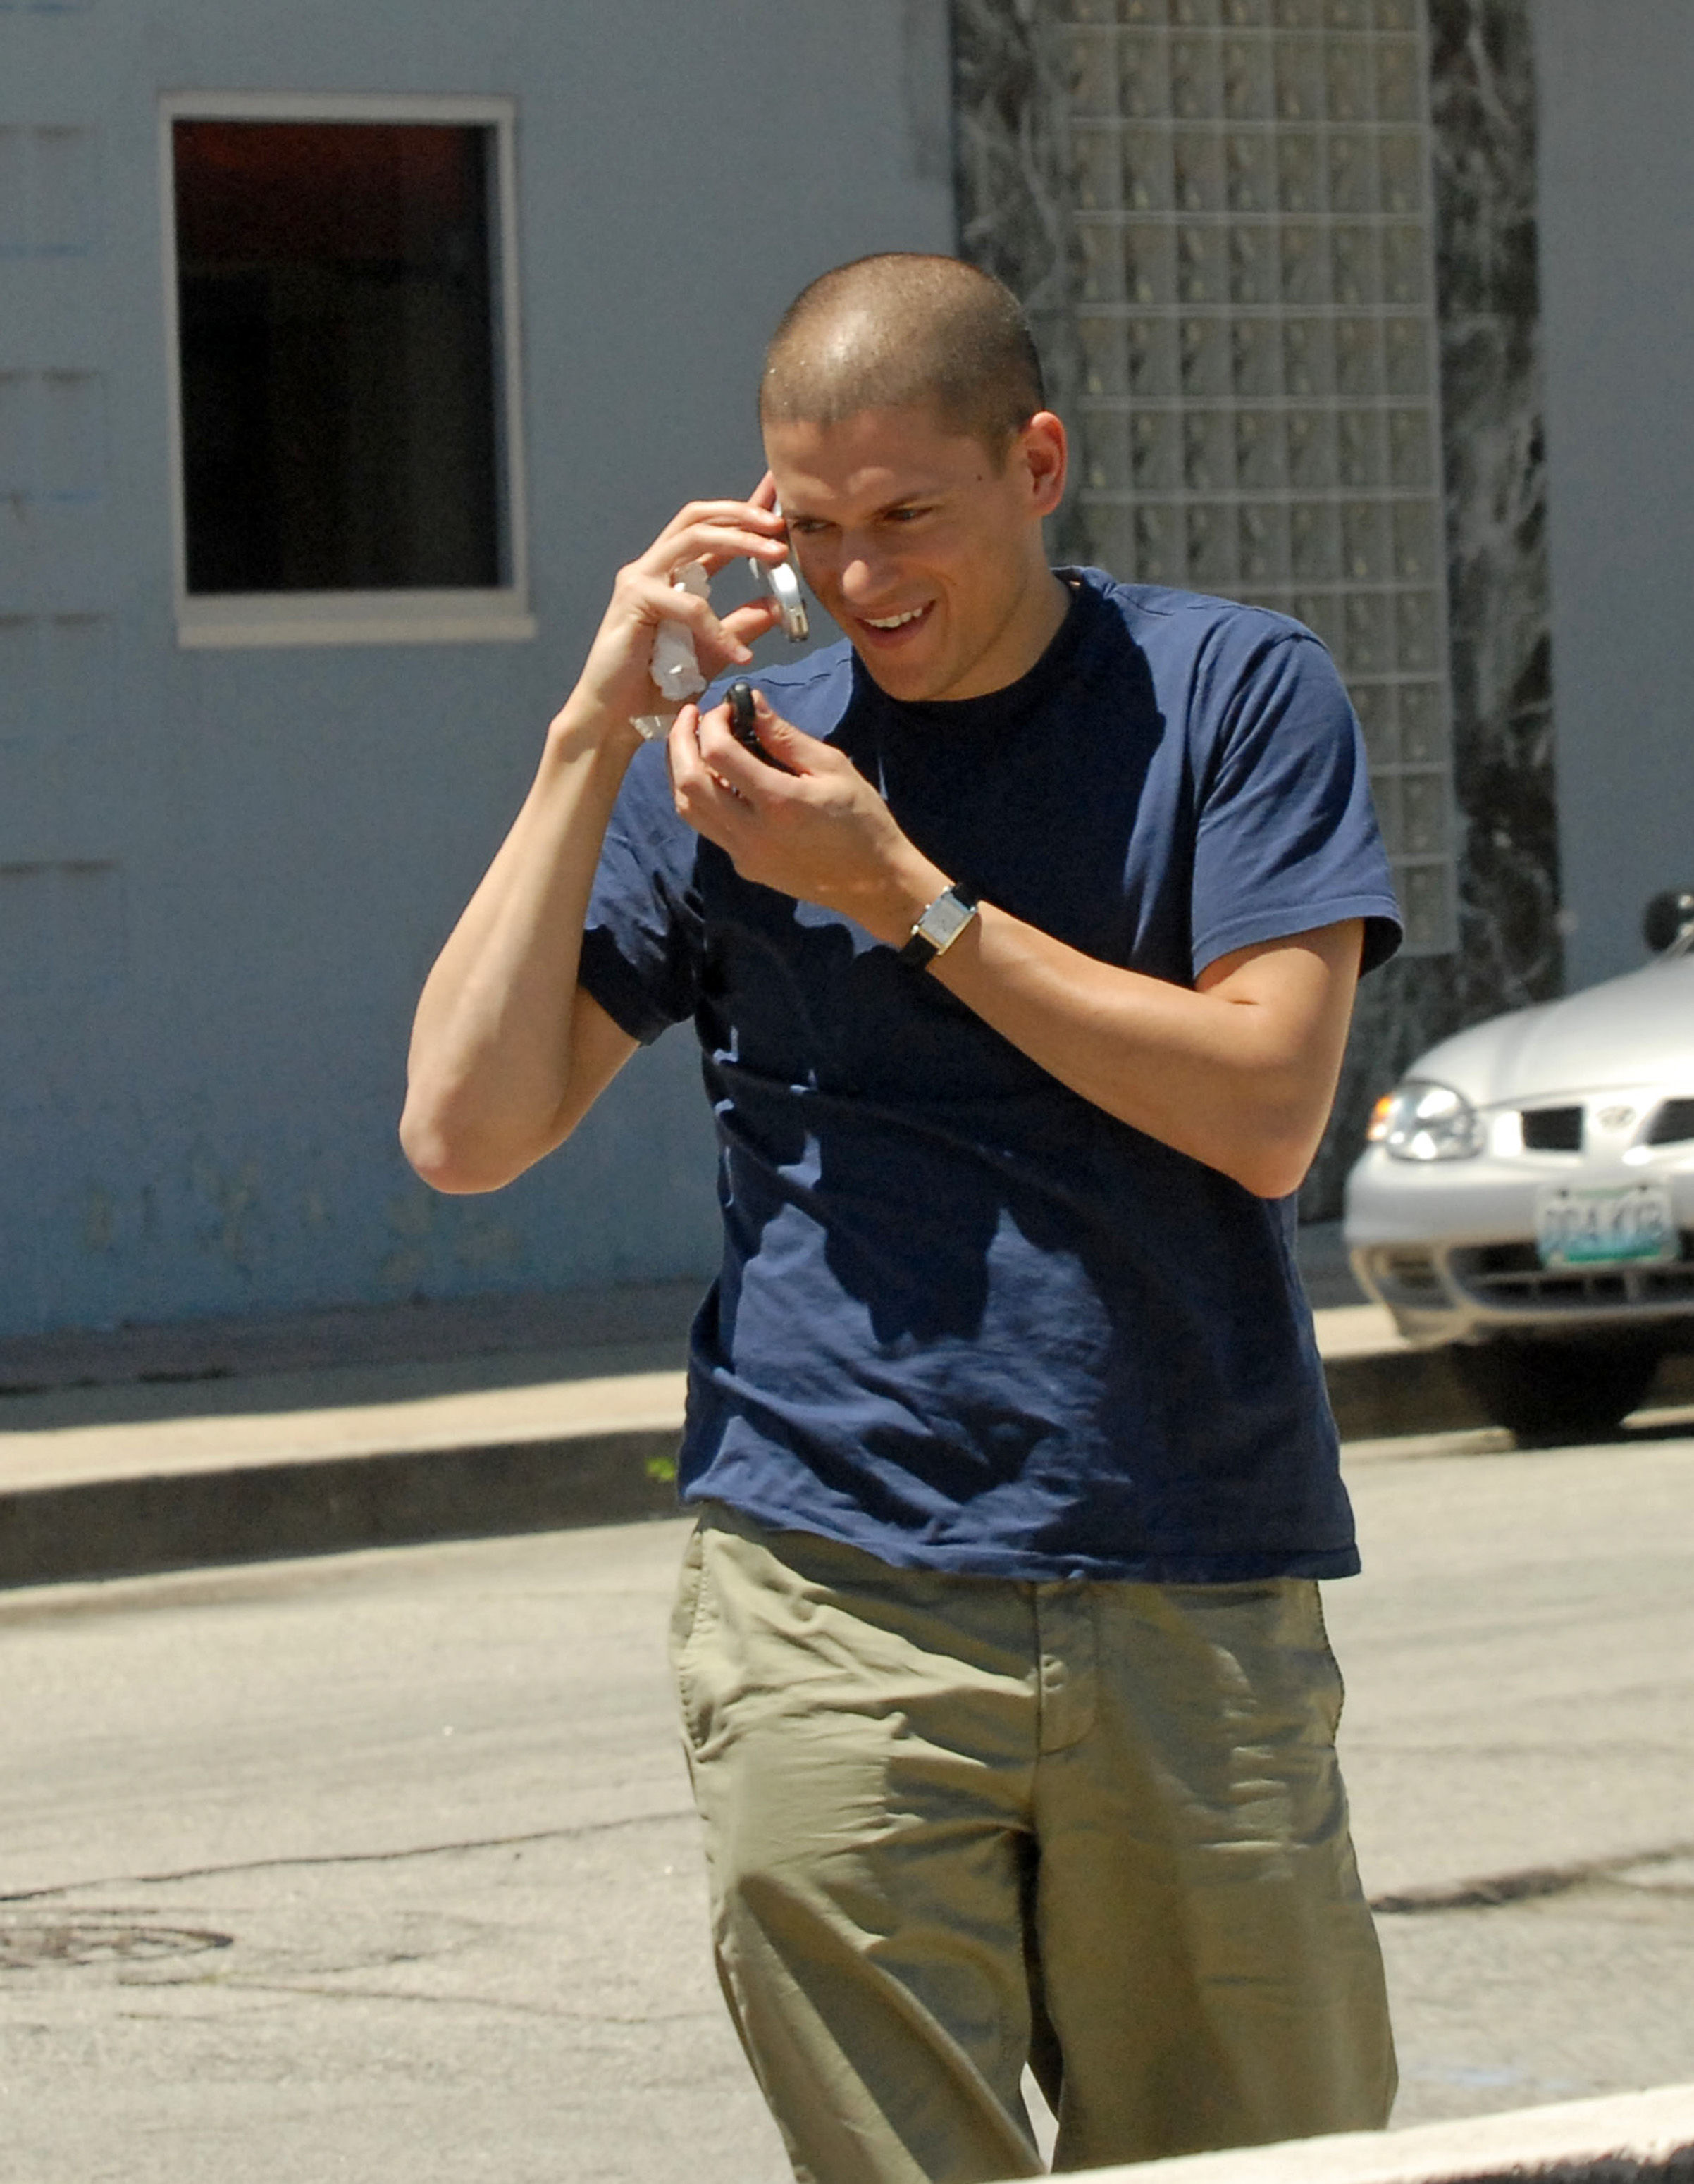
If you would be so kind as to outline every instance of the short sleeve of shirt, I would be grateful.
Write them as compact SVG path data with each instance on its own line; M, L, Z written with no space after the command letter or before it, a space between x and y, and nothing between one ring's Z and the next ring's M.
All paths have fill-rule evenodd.
M1307 632L1243 616L1250 629L1218 645L1199 670L1201 713L1219 722L1215 744L1201 761L1192 886L1193 974L1234 950L1357 917L1366 922L1362 970L1374 969L1395 952L1401 936L1400 916L1371 799L1362 736L1329 653Z
M648 1045L668 1027L694 1014L699 994L703 929L694 872L699 838L676 815L662 743L645 745L632 761L609 824L586 918L578 981L627 1034Z

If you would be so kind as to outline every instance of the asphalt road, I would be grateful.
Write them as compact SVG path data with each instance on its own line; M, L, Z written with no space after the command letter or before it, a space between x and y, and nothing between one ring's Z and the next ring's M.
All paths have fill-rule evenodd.
M779 2184L786 2171L719 2008L705 1951L699 1858L664 1678L661 1625L683 1528L662 1524L0 1595L0 2176L34 2184L170 2184L584 2180ZM1351 1451L1368 1575L1329 1590L1329 1620L1351 1686L1344 1740L1367 1886L1400 1904L1381 1919L1399 2018L1405 2124L1694 2076L1694 1453L1686 1418L1603 1448L1513 1454L1485 1435Z

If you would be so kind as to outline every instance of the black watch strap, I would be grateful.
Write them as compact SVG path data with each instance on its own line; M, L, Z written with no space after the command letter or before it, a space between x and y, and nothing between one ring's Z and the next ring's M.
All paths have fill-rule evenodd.
M923 969L947 950L977 915L980 900L976 894L955 882L931 903L913 927L910 937L898 951L898 961L911 967Z

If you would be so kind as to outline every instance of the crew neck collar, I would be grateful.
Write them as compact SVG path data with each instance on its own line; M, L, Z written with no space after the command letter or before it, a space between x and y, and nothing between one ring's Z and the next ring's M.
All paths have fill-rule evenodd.
M851 661L856 694L899 721L926 733L978 734L993 733L1021 721L1070 673L1094 616L1096 596L1082 570L1062 566L1053 571L1071 593L1064 618L1037 661L1017 680L995 691L969 699L901 701L881 689L855 653Z

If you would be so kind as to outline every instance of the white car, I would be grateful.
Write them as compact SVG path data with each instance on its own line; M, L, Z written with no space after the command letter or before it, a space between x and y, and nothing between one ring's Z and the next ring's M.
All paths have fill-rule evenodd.
M1513 1012L1463 1032L1426 1052L1374 1112L1367 1149L1347 1179L1345 1233L1355 1276L1415 1344L1453 1346L1453 1364L1489 1416L1526 1441L1592 1437L1610 1431L1642 1399L1661 1354L1694 1348L1694 893L1658 895L1648 906L1643 932L1658 955L1644 967L1557 1002Z

